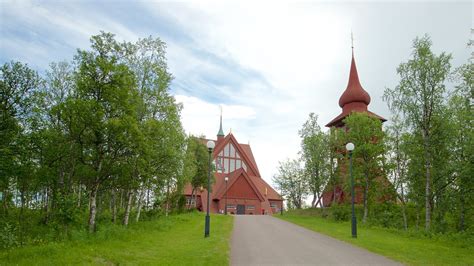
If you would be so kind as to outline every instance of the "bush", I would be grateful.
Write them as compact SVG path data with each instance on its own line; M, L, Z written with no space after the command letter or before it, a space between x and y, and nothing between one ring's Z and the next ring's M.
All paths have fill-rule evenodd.
M12 224L8 223L4 223L1 228L0 231L0 246L4 249L15 247L19 245L19 242L17 238L17 228Z
M351 206L346 204L337 204L335 205L330 207L332 215L332 218L336 221L349 221L351 216Z

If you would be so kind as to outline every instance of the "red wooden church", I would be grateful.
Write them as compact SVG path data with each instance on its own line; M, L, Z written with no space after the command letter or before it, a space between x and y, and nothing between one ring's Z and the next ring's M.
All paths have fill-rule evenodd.
M339 105L342 109L341 113L327 124L326 127L346 128L345 127L343 120L353 112L364 112L371 116L379 119L384 123L386 119L368 110L368 106L371 100L370 96L363 88L360 83L354 58L354 54L352 51L352 58L348 83L346 88L339 100ZM340 203L350 199L350 194L343 190L343 182L341 182L347 178L346 164L345 159L341 159L338 161L339 169L339 174L342 179L340 184L333 187L327 186L323 194L323 206L325 207L329 206L334 202ZM355 203L362 203L362 188L356 187L355 199ZM383 183L387 184L388 180L384 178L380 178Z
M222 129L222 115L220 121L220 128L217 136L216 145L212 153L212 157L216 167L215 177L215 181L211 188L210 199L210 212L215 213L224 213L226 206L228 214L247 214L251 215L272 214L280 211L282 207L282 197L267 183L261 177L256 162L251 149L250 145L239 143L232 133L225 136ZM195 207L201 211L207 211L207 192L206 188L200 188L195 191L195 197L192 197L192 187L189 183L185 188L184 193L187 199L186 203L188 207ZM208 140L202 140L206 144Z

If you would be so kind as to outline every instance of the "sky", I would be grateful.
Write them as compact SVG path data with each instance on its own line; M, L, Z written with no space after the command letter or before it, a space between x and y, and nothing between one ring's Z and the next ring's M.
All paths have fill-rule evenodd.
M467 46L473 26L473 2L438 1L434 2L387 2L245 1L232 2L226 1L91 1L12 1L0 0L0 63L20 61L43 73L51 62L71 61L78 48L89 49L89 37L103 31L114 33L118 40L135 41L149 36L158 37L167 44L168 67L174 78L171 85L171 92L183 106L182 123L187 133L215 138L219 128L219 106L223 106L223 126L225 134L232 132L240 143L250 143L262 177L270 183L277 172L278 162L298 156L300 141L298 132L312 111L317 115L321 128L340 113L339 98L347 86L351 57L351 31L354 37L354 53L361 84L371 97L370 110L390 120L390 112L382 97L385 88L394 88L399 80L396 71L397 65L410 59L413 40L418 36L429 35L433 43L432 50L436 53L446 52L452 54L452 66L456 67L468 61L471 52Z

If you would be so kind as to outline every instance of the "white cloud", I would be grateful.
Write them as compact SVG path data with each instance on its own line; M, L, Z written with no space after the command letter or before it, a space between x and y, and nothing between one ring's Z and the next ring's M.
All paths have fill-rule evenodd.
M60 49L69 45L66 55L71 58L77 48L88 48L90 36L102 30L113 32L121 40L133 40L150 35L161 37L168 44L167 54L170 70L176 78L173 82L177 100L184 104L182 119L186 132L214 137L218 131L219 104L224 105L224 129L227 134L231 127L234 134L241 143L250 142L262 175L268 182L276 172L277 162L297 155L299 145L298 130L312 111L318 114L321 127L339 113L338 99L347 84L351 53L350 46L350 31L355 31L355 52L361 83L372 97L371 110L384 116L389 112L380 97L386 86L393 87L397 82L395 67L409 56L411 40L427 32L432 36L435 52L446 51L454 53L453 67L466 60L471 52L464 47L470 36L472 4L426 3L386 3L382 4L350 3L331 4L304 2L259 2L219 2L165 3L145 1L135 5L113 1L100 4L89 2L71 2L67 3L26 1L0 2L1 13L0 32L10 29L19 33L14 36L2 36L0 57L48 64L57 59Z

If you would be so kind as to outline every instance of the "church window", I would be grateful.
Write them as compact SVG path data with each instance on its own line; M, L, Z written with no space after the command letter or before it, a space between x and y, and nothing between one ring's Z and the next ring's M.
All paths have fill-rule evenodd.
M236 148L236 146L231 143L227 143L219 153L217 159L218 157L218 161L216 160L217 171L221 173L230 173L241 168L243 168L246 172L247 170L247 165L245 164Z
M228 204L227 207L227 209L234 209L237 207L234 205Z
M230 149L229 144L227 144L224 149L224 156L229 157L229 151Z
M233 145L230 145L230 157L236 158L235 157L235 149Z
M247 205L246 208L248 210L255 210L255 206L253 205Z
M277 208L277 203L273 202L270 204L271 208Z
M223 165L224 169L224 173L229 173L229 160L228 158L224 158L224 163Z

